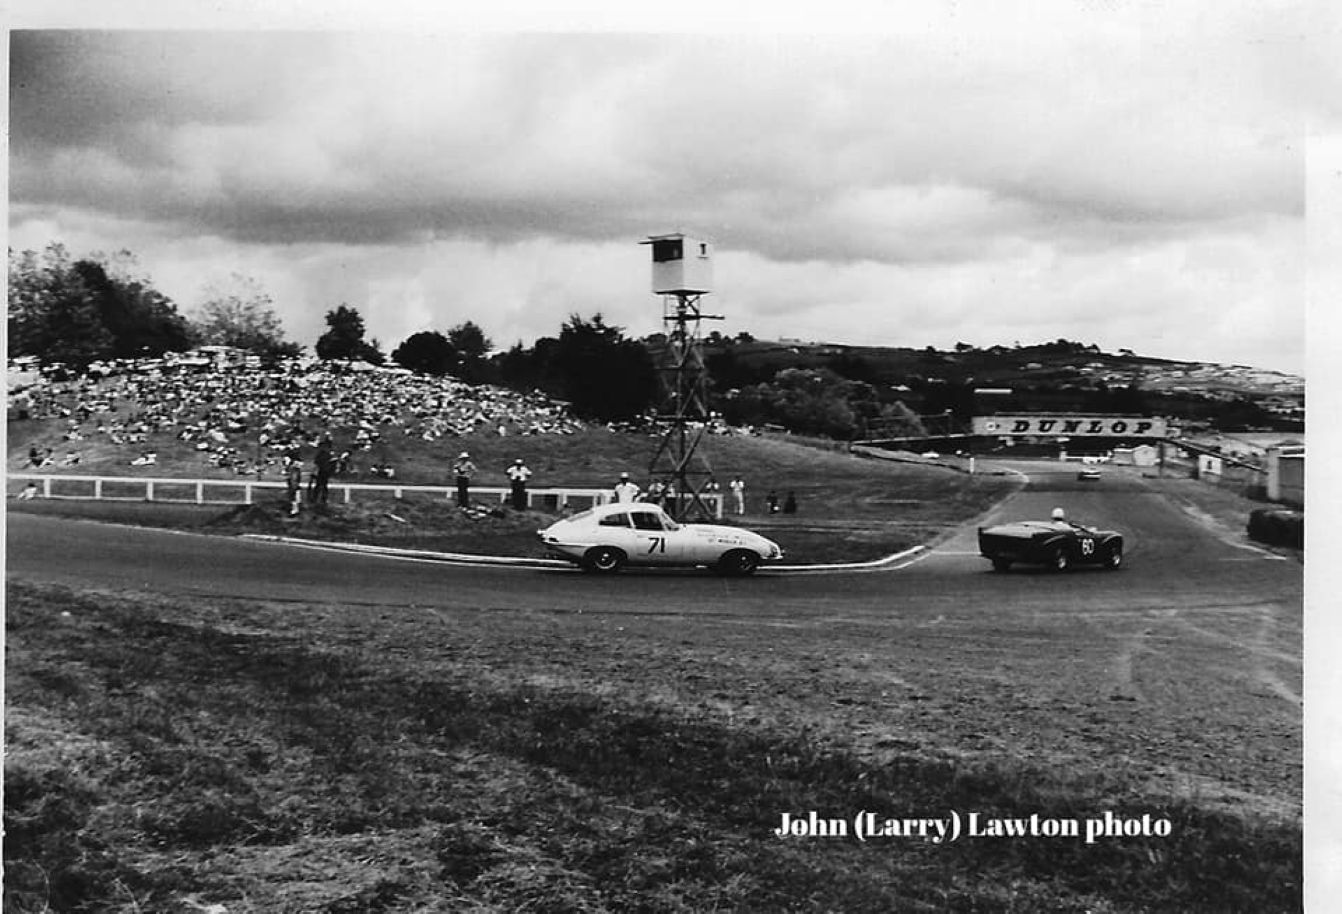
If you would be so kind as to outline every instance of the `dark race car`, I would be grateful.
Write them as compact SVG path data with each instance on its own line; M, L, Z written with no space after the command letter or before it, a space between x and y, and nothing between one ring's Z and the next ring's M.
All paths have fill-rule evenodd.
M1123 555L1123 537L1119 532L1099 530L1063 520L1022 521L977 529L980 554L992 562L994 570L1005 573L1014 563L1045 565L1055 571L1065 571L1074 565L1098 565L1111 570L1121 567Z

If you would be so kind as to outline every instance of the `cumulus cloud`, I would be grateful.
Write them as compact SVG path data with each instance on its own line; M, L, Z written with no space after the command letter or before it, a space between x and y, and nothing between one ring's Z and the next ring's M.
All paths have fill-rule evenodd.
M570 309L643 319L639 238L679 229L717 241L721 282L738 319L860 337L878 330L896 345L973 336L1005 312L1055 337L1095 316L1142 339L1187 339L1150 322L1224 307L1241 329L1266 310L1298 334L1303 315L1298 274L1306 119L1318 104L1304 20L1292 3L1216 6L1217 15L1115 3L1028 5L1049 14L1049 28L1019 5L972 17L952 10L869 34L548 34L396 32L14 32L11 68L11 231L22 240L50 227L69 235L98 221L133 233L98 246L162 252L161 275L185 275L182 239L195 238L292 291L292 322L308 331L339 298L372 310L368 325L392 341L456 312L489 303L496 339L552 332ZM1275 358L1299 361L1281 332Z

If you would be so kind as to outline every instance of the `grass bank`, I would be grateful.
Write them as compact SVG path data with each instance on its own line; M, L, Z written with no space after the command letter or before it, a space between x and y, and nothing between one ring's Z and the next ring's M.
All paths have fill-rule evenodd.
M686 632L671 666L634 688L602 688L630 660L600 621L461 612L448 617L358 613L338 607L178 601L10 583L7 615L6 910L196 911L217 903L230 911L816 911L1290 911L1299 909L1301 850L1298 823L1254 819L1141 794L1142 773L1118 764L1046 768L1011 758L963 761L899 742L865 753L816 715L785 718L746 712L742 694L777 707L773 676L745 684L705 660L712 634ZM938 845L914 838L783 840L772 835L782 812L849 818L863 809L888 817L947 816L951 810L1004 818L1083 819L1102 809L1121 816L1157 815L1172 824L1169 837L1082 841L1055 838L977 839ZM811 713L838 713L868 685L860 682Z
M747 482L747 512L726 521L758 529L782 544L791 563L873 560L927 541L981 513L1015 486L1009 478L983 474L971 476L952 467L875 461L789 438L709 437L700 445L723 484L739 473ZM544 512L500 509L481 517L463 515L446 500L412 495L402 499L368 499L289 517L279 495L270 494L252 508L117 502L32 501L11 503L11 509L220 534L260 533L472 554L540 555L534 532L558 517ZM480 470L479 485L506 485L502 470L519 455L535 470L534 486L608 487L624 470L645 466L655 443L650 437L600 429L567 436L509 438L483 437L469 445ZM408 440L398 462L413 469L397 479L404 484L446 484L446 469L428 470L425 441ZM189 450L179 459L160 453L160 464L141 474L185 478L205 471L194 464ZM792 515L769 514L764 497L769 490L795 495L799 511ZM132 476L132 469L108 464L101 469ZM98 467L81 465L79 473L98 473ZM461 444L455 440L445 448L454 456Z

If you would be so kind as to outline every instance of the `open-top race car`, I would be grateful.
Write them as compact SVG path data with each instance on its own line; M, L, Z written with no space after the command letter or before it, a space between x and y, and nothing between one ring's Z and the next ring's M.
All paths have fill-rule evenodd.
M991 561L995 571L1005 572L1015 563L1046 565L1054 571L1065 571L1074 565L1098 565L1111 570L1120 568L1123 558L1123 536L1115 531L1100 530L1060 519L1045 521L1021 521L978 529L978 542L981 555Z
M635 502L595 506L537 532L548 554L574 563L589 571L611 574L626 565L653 566L706 566L723 575L750 575L763 562L781 559L784 551L773 541L745 529L722 525L676 522L657 505Z

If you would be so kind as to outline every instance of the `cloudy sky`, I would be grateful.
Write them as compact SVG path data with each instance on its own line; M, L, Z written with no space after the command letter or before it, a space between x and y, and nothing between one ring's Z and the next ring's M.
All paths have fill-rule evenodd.
M475 320L500 347L555 333L569 313L600 313L637 336L660 329L660 300L651 293L648 235L679 230L715 242L715 287L706 309L725 315L722 331L862 344L943 347L1070 339L1170 358L1227 362L1305 372L1307 145L1310 128L1342 95L1329 55L1305 37L1320 24L1294 2L1156 4L1118 0L928 5L926 14L813 24L784 19L771 31L756 21L700 30L689 6L661 5L663 19L586 26L549 19L488 25L431 15L363 22L344 17L189 21L198 28L162 30L163 19L60 22L75 29L21 28L10 33L9 246L21 250L61 240L75 255L129 249L154 283L188 313L232 273L253 277L272 295L291 339L311 346L336 304L354 305L387 351L413 332Z

